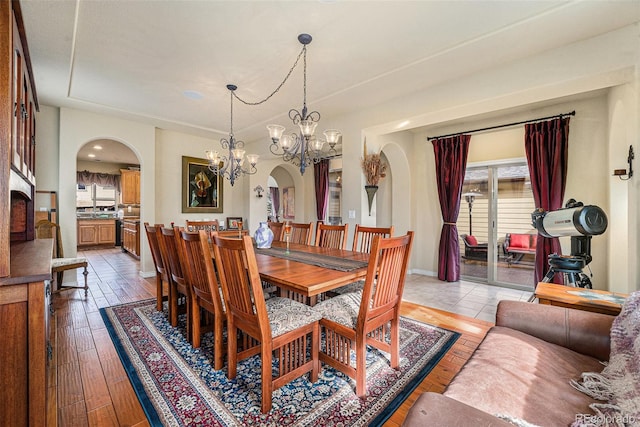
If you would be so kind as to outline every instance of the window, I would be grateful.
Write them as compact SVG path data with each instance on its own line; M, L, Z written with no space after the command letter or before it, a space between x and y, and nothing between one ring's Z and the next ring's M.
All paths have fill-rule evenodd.
M77 184L76 199L76 207L78 211L90 212L94 212L102 210L106 210L115 211L116 208L117 194L116 188L112 186L102 186L94 183L90 185Z
M337 225L342 224L341 209L341 192L342 170L335 170L329 172L329 196L327 214L327 219L326 223L332 225Z

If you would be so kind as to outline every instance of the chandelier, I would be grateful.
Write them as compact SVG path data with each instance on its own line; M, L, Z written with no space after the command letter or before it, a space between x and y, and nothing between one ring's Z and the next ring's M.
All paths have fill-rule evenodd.
M255 154L247 154L246 159L250 165L246 168L243 168L245 158L244 142L235 139L233 131L233 104L234 92L238 87L234 85L230 84L226 86L230 93L230 126L229 139L221 138L220 144L224 150L228 150L228 155L222 155L216 150L206 151L206 156L208 160L208 168L216 175L228 179L232 187L236 179L243 175L251 175L257 172L256 166L259 156Z
M337 154L335 147L342 133L334 129L323 132L325 139L321 139L315 136L314 133L321 115L316 111L308 112L306 101L306 74L307 66L306 59L307 45L313 40L309 34L300 34L297 39L303 46L301 52L284 80L272 94L276 93L288 79L294 69L297 65L301 55L303 59L304 72L303 89L303 106L301 111L294 109L289 110L289 117L295 125L299 127L300 133L286 133L284 126L273 124L267 126L271 140L270 150L273 154L282 156L283 160L299 166L301 174L304 174L306 167L317 163L324 157L332 156ZM323 152L323 147L326 142L330 146L329 152Z

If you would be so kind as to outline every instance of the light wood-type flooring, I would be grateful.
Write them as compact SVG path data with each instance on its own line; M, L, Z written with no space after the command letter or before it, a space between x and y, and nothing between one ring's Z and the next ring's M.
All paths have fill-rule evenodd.
M89 294L85 299L83 290L65 291L54 296L55 313L52 319L52 341L54 352L49 373L49 425L74 427L87 426L144 426L148 423L98 311L102 307L155 297L155 278L147 279L140 277L138 261L116 249L86 251L80 254L87 257L90 263ZM441 392L472 354L492 324L487 321L428 307L405 301L401 307L402 315L459 332L462 336L420 385L387 422L385 426L398 426L402 424L408 410L419 394L425 391ZM412 288L419 286L420 277L412 276Z

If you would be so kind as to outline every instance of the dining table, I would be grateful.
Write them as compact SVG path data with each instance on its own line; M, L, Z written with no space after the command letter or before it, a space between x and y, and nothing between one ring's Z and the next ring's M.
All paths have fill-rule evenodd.
M285 290L297 293L305 297L310 305L315 304L319 295L345 285L364 279L367 273L369 254L355 251L290 243L288 252L286 242L274 241L269 249L255 249L258 271L262 280L268 282L281 290Z

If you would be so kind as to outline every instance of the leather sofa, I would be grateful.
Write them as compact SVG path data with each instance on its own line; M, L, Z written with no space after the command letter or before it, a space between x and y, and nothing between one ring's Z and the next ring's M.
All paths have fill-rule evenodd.
M498 306L495 324L469 360L449 385L443 394L429 392L421 394L411 408L403 425L408 427L431 425L456 426L510 426L529 423L540 426L552 426L569 425L575 421L577 414L593 414L589 407L594 400L570 386L570 379L578 380L583 372L600 372L604 367L601 362L609 359L610 345L610 332L613 316L560 307L515 301L501 301Z

